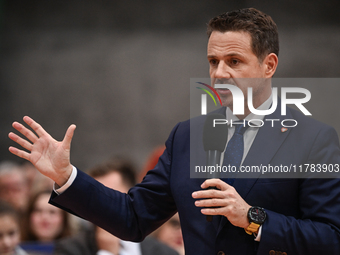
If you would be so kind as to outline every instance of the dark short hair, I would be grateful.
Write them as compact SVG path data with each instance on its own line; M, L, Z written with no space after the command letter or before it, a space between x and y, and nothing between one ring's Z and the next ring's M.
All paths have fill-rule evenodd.
M96 178L104 176L112 172L116 172L120 174L124 183L125 184L130 188L136 184L136 173L134 165L132 164L130 160L124 158L118 157L116 157L106 162L96 166L92 168L87 171L90 176L94 178Z
M229 31L239 31L248 32L250 35L252 40L251 45L253 52L261 62L269 53L275 53L278 57L279 51L279 46L278 31L277 27L275 23L270 16L254 8L247 8L238 10L224 13L213 18L209 21L207 29L207 33L209 37L213 31L217 31L223 33Z

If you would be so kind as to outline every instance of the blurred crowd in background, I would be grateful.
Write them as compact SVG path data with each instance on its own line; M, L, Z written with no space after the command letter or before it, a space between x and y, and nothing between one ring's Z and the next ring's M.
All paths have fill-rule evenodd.
M338 60L340 56L339 45L340 40L338 6L338 1L257 1L248 0L220 1L199 0L195 1L133 1L52 1L0 0L0 120L0 254L62 254L91 255L106 247L115 250L128 246L94 226L47 203L54 183L42 175L28 162L17 163L6 161L15 158L7 151L11 142L7 135L12 129L10 123L27 114L44 124L47 131L57 138L62 137L65 127L75 122L78 127L73 144L73 163L83 170L94 162L104 162L86 171L96 179L124 192L136 182L140 182L149 169L153 168L165 147L156 148L149 159L144 159L152 148L165 140L173 126L179 121L189 118L189 78L208 77L208 63L206 59L206 41L205 26L209 19L224 11L252 6L270 14L277 23L280 33L280 61L277 77L339 77ZM151 235L155 240L174 249L180 254L185 254L178 215L174 216ZM146 165L139 171L134 168L130 160L106 159L110 153L130 154L140 167L144 161ZM340 125L339 119L332 114L328 118L323 111L322 116L339 131ZM119 178L114 172L121 173L120 169L134 174L120 175L122 180L111 183L112 179ZM329 105L335 110L334 101L326 97L323 105ZM340 86L330 92L336 97L340 92ZM159 246L149 239L147 247ZM145 246L141 245L141 255L145 255ZM120 255L129 254L119 250Z
M10 161L1 161L0 166L0 255L20 255L29 254L34 255L61 254L78 255L95 255L102 251L109 251L113 254L139 254L143 255L152 254L179 254L184 255L184 247L178 213L176 214L152 234L139 244L123 241L91 223L70 214L48 203L54 183L49 179L38 172L31 163L27 162L20 164ZM141 171L137 171L131 159L120 157L115 157L87 170L87 173L107 187L112 188L125 193L138 182L142 181L148 170L153 168L166 147L160 146L153 151L150 155Z

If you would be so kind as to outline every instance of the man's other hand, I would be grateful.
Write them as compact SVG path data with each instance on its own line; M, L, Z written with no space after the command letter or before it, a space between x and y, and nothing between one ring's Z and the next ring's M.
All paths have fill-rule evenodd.
M76 125L71 125L68 129L62 142L57 141L46 132L39 124L26 115L23 119L26 124L34 130L33 132L20 123L14 122L12 126L23 135L27 139L24 139L12 132L9 133L9 138L27 150L29 152L10 146L9 151L13 154L29 161L44 175L55 181L59 186L63 186L67 181L71 174L72 170L72 166L70 163L70 146Z
M198 207L205 207L200 211L205 215L222 215L228 218L228 219L233 225L238 227L247 228L249 224L247 213L250 207L237 192L234 187L231 186L219 179L206 179L201 186L203 190L197 191L192 194L193 198L200 199L195 201L195 205ZM206 189L210 187L215 187L218 189Z

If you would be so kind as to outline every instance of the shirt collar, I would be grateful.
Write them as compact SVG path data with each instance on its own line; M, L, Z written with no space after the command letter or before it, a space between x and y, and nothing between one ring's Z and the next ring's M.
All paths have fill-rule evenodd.
M240 120L236 117L238 116L233 115L233 113L229 107L227 107L226 110L226 118L228 122L228 126L231 122L232 119L232 122L235 122ZM255 109L260 110L268 110L270 107L272 103L272 93L267 100L261 105L257 108ZM249 120L256 119L262 120L264 119L264 115L257 115L253 113L251 113L247 116L246 116L245 120Z

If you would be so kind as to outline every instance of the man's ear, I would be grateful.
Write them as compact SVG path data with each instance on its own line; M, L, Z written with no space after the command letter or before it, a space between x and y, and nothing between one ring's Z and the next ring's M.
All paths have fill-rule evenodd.
M276 54L275 53L271 53L266 56L267 57L263 60L263 64L265 68L265 78L271 78L274 74L276 70L278 63L278 58Z

